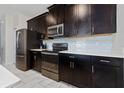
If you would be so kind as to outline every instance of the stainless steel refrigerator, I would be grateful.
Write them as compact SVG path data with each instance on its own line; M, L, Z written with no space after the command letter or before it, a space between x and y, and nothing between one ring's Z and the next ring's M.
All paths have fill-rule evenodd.
M19 29L21 30L17 30L16 33L16 67L21 70L25 71L29 69L30 69L31 65L30 64L30 49L31 49L35 48L33 49L40 48L40 41L41 43L40 37L40 33L34 31L30 31L26 29Z

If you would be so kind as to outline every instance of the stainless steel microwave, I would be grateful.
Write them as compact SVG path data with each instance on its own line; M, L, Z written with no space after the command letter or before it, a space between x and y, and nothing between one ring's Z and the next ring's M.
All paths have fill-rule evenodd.
M48 37L52 37L63 36L64 34L64 24L58 24L60 25L56 25L48 27L47 31Z

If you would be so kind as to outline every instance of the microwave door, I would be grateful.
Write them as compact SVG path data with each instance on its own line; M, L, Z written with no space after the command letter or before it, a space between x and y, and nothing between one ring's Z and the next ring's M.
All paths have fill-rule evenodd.
M49 27L48 30L48 35L49 37L53 37L57 35L57 27Z

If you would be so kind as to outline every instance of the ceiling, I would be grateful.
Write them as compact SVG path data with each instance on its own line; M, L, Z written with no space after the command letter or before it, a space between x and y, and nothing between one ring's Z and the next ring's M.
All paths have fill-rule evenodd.
M22 14L27 16L30 17L34 17L38 15L47 11L48 11L47 8L48 7L52 4L0 4L0 11L5 12L3 13L8 12L17 12L22 13Z

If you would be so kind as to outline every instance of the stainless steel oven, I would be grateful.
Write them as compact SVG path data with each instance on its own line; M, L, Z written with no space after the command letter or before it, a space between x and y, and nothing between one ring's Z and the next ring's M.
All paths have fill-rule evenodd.
M60 54L58 52L63 50L67 50L68 48L68 44L66 43L54 43L53 46L53 51L50 51L46 50L48 51L43 51L42 54L42 70L41 70L43 75L44 75L54 80L59 81L59 76L58 71L59 67L58 69L59 58L58 54Z
M42 52L42 61L43 59L42 64L42 68L53 72L57 74L58 74L58 53L52 53L46 52Z
M42 52L42 74L48 77L57 81L59 80L58 75L58 53L52 53L46 52Z

